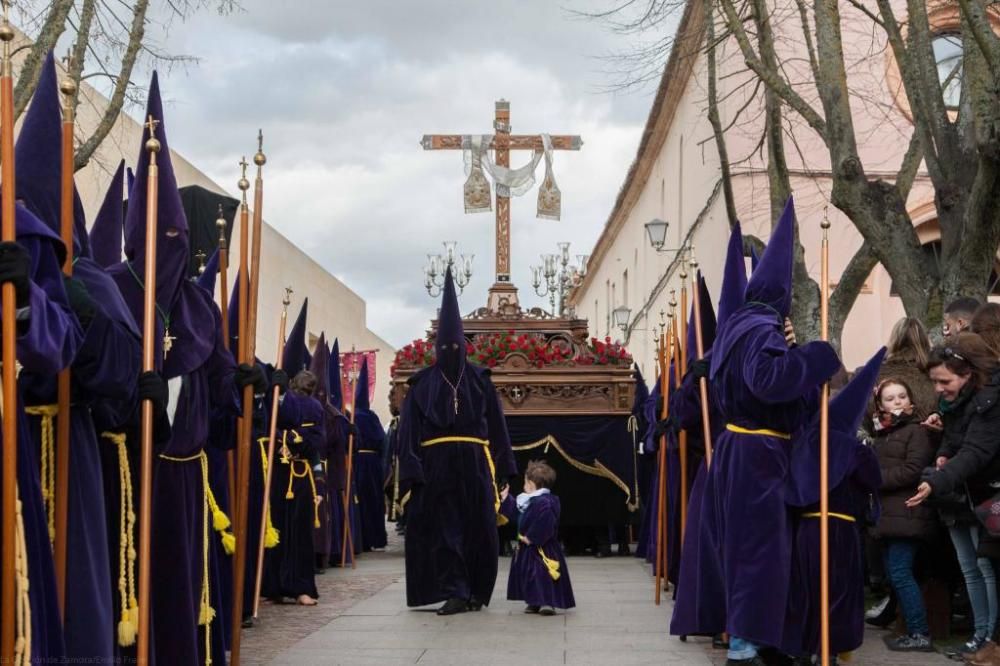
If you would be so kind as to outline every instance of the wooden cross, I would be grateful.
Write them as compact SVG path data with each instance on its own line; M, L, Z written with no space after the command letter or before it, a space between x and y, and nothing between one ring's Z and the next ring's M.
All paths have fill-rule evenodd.
M508 305L517 306L516 289L510 282L510 196L501 194L496 187L496 282L490 290L489 309L497 311L501 293ZM498 166L510 168L510 150L523 150L540 151L544 148L541 135L511 135L510 130L510 102L501 99L495 103L494 136L488 147L495 151L495 159ZM424 135L421 142L424 150L461 150L463 146L463 135ZM580 150L583 142L579 135L552 135L551 140L553 150Z

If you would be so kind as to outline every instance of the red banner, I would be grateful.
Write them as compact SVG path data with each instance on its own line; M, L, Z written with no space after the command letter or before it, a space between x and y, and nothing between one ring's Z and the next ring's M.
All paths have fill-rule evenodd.
M345 406L354 403L354 392L349 380L351 372L360 373L363 361L367 360L368 378L368 392L370 405L374 400L376 377L376 351L372 350L345 352L341 354L341 359L340 363L341 371L342 392Z

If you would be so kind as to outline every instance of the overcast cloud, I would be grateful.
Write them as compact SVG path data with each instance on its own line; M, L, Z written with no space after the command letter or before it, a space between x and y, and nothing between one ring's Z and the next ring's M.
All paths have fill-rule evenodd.
M325 1L243 0L244 12L226 18L207 11L171 29L165 44L170 51L199 55L199 66L160 73L173 146L219 183L235 191L239 155L253 153L257 127L264 128L267 155L265 219L368 301L368 327L396 346L422 335L437 306L424 290L421 270L428 252L440 252L442 240L457 240L461 252L475 252L474 279L459 301L466 312L485 304L486 291L494 277L493 214L464 215L462 201L463 169L461 152L424 152L417 142L424 133L490 133L495 99L510 99L514 133L580 133L586 142L581 153L556 153L555 173L562 192L563 210L561 222L535 219L535 189L513 203L512 247L513 275L524 306L542 303L531 288L529 265L539 263L539 252L554 252L556 241L571 240L573 255L591 251L635 152L651 99L651 90L615 96L600 91L612 81L599 57L626 47L626 39L597 23L576 18L554 2L525 0ZM589 0L573 7L606 7L610 1ZM530 155L513 154L513 167L522 164Z

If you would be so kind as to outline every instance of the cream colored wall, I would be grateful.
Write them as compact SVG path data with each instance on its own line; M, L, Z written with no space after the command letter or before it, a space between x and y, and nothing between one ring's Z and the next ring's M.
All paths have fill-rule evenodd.
M348 351L353 344L359 349L378 349L376 368L376 389L372 406L387 425L389 417L388 402L389 370L395 351L389 344L367 328L365 301L272 227L264 223L262 236L261 275L257 330L257 356L268 362L276 358L278 328L285 285L294 288L289 318L293 320L304 297L309 297L308 332L315 335L324 330L329 337L339 337L341 351ZM87 166L76 174L76 181L89 221L94 219L115 170L123 157L132 168L140 150L141 125L129 116L120 115L110 133ZM179 187L198 185L221 194L233 195L208 177L172 148L170 156ZM81 91L81 102L78 113L78 136L88 136L95 126L107 101L91 87L84 85ZM235 279L240 235L237 220L230 245L232 251L229 284ZM167 129L169 137L169 110L167 110Z
M709 199L720 174L718 157L706 114L707 65L702 54L680 100L665 143L656 156L652 172L620 230L610 241L605 258L592 260L587 280L576 296L578 312L593 319L594 301L598 301L600 336L605 335L606 281L618 281L627 260L638 249L639 263L634 275L630 267L628 304L636 321L627 343L650 383L654 366L654 335L642 329L654 328L660 309L667 309L668 289L679 289L676 267L671 274L668 287L655 297L651 295L674 254L656 255L649 247L642 225L657 216L671 223L667 246L676 247L702 209L708 210L692 241L716 303L728 230L723 198ZM857 94L851 98L860 157L870 177L891 177L899 167L912 127L892 96L890 50L872 42L872 32L858 12L843 12L845 56L849 65L849 83ZM794 129L795 144L786 138L786 152L808 270L818 280L820 265L820 223L825 213L830 216L831 280L835 283L862 239L850 221L830 204L829 152L814 132L800 123ZM753 154L763 128L763 119L752 103L745 116L726 136L731 161L752 156L734 168L733 186L737 209L744 231L766 240L769 234L770 208L765 156ZM900 300L889 295L891 280L882 266L876 266L848 318L842 338L844 363L849 369L859 366L887 339L893 325L904 313ZM741 57L731 48L721 59L720 90L722 123L726 126L747 100L748 90L737 90L747 75L731 75L746 68ZM933 218L933 189L924 172L920 172L907 203L917 225ZM799 31L798 14L771 17L776 30ZM821 112L811 84L797 89ZM801 39L778 40L786 49L801 45ZM647 297L652 302L647 315L638 310ZM921 232L923 241L932 240L933 234ZM612 331L612 337L621 338L620 331ZM610 308L623 302L619 296ZM679 148L683 136L683 157Z

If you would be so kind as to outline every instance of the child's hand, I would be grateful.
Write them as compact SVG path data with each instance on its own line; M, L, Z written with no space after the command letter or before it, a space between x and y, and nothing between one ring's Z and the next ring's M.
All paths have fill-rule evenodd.
M509 495L509 485L505 484L500 491L500 498L501 502L505 501Z
M519 541L527 545L530 545L530 542L527 537L523 536L524 535L519 535L518 537Z

